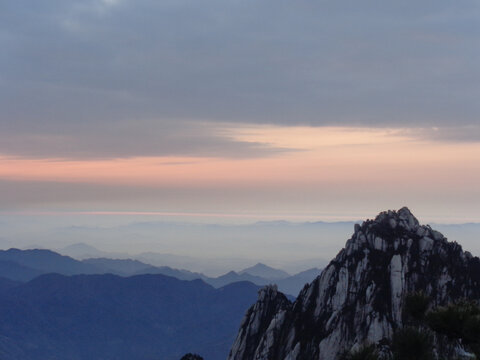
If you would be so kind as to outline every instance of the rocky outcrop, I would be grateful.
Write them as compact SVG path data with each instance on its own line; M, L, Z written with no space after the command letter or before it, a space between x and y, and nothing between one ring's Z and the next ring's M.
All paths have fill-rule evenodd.
M260 289L257 302L249 309L241 324L239 333L228 358L233 359L256 359L265 358L262 356L268 356L271 347L275 345L276 335L277 329L281 327L285 319L285 314L291 309L291 303L282 293L278 292L276 285L270 285Z
M332 260L319 277L301 291L296 301L290 305L275 291L267 289L260 293L259 301L247 312L228 360L308 359L333 360L342 352L369 343L387 347L395 330L403 325L404 319L402 309L407 295L421 290L431 298L430 307L443 305L462 298L480 299L480 260L462 249L456 242L448 242L443 235L427 226L422 226L406 207L396 211L383 212L374 219L355 226L354 234L347 242L345 248Z

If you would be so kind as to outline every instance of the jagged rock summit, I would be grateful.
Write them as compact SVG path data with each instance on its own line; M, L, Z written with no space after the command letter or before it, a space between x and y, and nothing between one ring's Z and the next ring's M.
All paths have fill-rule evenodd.
M429 307L441 306L463 298L480 299L480 260L462 249L457 243L448 241L442 234L428 226L422 226L407 207L395 211L382 212L374 219L355 225L355 232L339 253L313 282L305 286L294 303L287 302L273 287L261 290L258 302L246 313L228 360L314 360L335 360L342 352L367 344L387 347L394 331L403 325L404 317L402 312L406 296L422 290L431 300Z

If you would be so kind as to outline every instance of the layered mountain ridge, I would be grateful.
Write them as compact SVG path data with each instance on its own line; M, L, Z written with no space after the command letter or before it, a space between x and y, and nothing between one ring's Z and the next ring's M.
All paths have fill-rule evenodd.
M448 304L464 298L480 300L480 260L462 249L457 243L448 241L442 234L428 226L422 226L407 207L396 211L381 212L375 219L356 225L354 233L339 253L313 282L305 286L294 303L286 302L275 287L267 287L260 292L259 300L246 314L229 356L229 360L277 359L294 360L307 359L334 360L345 351L361 347L365 344L374 344L388 353L390 341L395 331L403 326L405 298L409 295L420 291L430 298L429 308Z
M316 268L310 269L294 275L290 275L282 270L272 268L260 263L250 268L245 269L237 273L233 271L217 277L209 277L203 274L181 269L172 268L168 266L155 266L132 259L89 258L81 261L46 249L34 249L22 250L14 248L6 250L0 250L0 277L23 282L29 281L43 274L56 273L66 275L95 274L112 274L122 276L131 276L145 274L160 274L173 277L182 280L193 280L200 279L216 288L222 287L232 283L248 281L261 286L269 284L277 284L281 290L290 295L297 294L304 285L312 280L320 273L320 269Z

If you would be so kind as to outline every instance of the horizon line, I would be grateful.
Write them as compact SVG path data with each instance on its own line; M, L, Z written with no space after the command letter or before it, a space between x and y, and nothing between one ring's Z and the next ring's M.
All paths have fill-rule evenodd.
M311 214L301 215L296 214L288 215L248 213L231 213L209 212L185 212L153 211L129 211L103 210L81 211L48 211L0 211L0 216L70 216L74 215L81 216L146 216L200 218L216 217L220 218L259 219L255 222L261 222L261 219L273 219L272 222L277 221L282 221L289 222L289 219L311 219L315 218L318 220L307 220L300 222L293 223L306 223L319 222L330 223L353 222L351 223L361 222L371 218L368 217L363 219L359 216L358 217L341 215L315 215ZM423 222L438 225L457 225L480 224L480 221L469 221L437 222Z

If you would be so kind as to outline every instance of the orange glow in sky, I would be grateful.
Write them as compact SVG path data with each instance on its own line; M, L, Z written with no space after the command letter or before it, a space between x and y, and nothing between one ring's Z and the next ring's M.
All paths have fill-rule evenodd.
M480 180L480 144L473 143L455 144L417 140L399 131L359 129L257 126L232 129L230 135L237 140L263 143L287 150L262 158L233 159L220 157L201 158L191 157L150 157L101 160L35 159L1 157L0 178L11 180L27 180L168 186L172 185L202 187L218 184L234 186L239 185L293 185L313 183L354 185L358 182L369 182L374 186L380 182L389 181L392 185L410 183L419 186L432 186L432 178L436 179L435 186L461 186L478 184Z
M478 187L480 180L480 143L457 143L439 142L413 137L411 132L395 129L381 129L322 127L241 126L222 129L223 135L237 141L259 143L280 150L261 157L246 158L210 157L143 157L93 160L41 159L0 157L0 179L17 183L32 182L51 184L51 195L35 202L48 211L51 202L56 206L62 203L62 195L57 195L55 183L71 184L72 189L64 203L68 209L75 209L75 195L84 210L149 211L193 213L197 212L226 213L289 214L293 217L305 213L340 213L346 208L356 214L362 214L366 206L370 212L407 205L419 208L425 206L425 212L434 216L453 217L448 209L451 203L458 202L471 219L475 219L475 208L480 194ZM95 187L129 187L126 199L122 190L110 200L99 200L98 193L76 195L77 187L82 184ZM23 196L24 204L38 197L33 187L29 194ZM140 198L135 197L136 191L143 191ZM455 220L464 215L456 214Z

